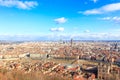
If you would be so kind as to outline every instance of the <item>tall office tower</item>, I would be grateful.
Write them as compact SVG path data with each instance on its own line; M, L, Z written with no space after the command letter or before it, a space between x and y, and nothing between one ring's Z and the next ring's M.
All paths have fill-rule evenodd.
M71 48L73 45L73 39L71 38L70 44L71 42Z

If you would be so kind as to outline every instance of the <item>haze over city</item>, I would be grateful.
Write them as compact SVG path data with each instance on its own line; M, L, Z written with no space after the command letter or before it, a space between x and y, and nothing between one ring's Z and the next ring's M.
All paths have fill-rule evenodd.
M73 39L82 40L119 40L120 38L120 0L0 0L0 40L56 40L65 39L65 40L73 38Z

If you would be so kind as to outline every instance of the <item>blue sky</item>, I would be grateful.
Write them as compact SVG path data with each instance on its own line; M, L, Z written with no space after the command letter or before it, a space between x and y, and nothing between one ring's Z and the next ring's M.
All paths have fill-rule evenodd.
M48 40L70 39L71 38L81 40L119 40L120 38L120 0L0 0L0 39L3 40L33 40L37 39Z

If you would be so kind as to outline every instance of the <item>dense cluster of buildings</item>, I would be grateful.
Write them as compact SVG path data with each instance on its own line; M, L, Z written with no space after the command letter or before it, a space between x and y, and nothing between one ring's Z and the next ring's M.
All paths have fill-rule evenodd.
M14 69L19 69L24 71L27 72L41 71L42 73L51 75L52 77L52 74L57 74L57 73L64 77L65 76L69 77L74 80L97 80L119 80L120 78L120 43L118 42L91 42L86 42L80 41L82 42L76 41L76 42L72 40L71 41L51 42L33 42L13 43L8 43L0 44L0 63L3 65L0 65L0 66L4 67L9 70ZM23 59L26 59L24 60L29 62L28 63L24 63ZM34 61L37 60L37 61L35 64Z

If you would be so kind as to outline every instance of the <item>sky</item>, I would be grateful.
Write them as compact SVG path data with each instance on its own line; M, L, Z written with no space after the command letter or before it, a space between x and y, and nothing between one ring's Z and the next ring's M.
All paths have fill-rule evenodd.
M72 38L75 40L120 40L120 0L0 0L0 40L68 40Z

